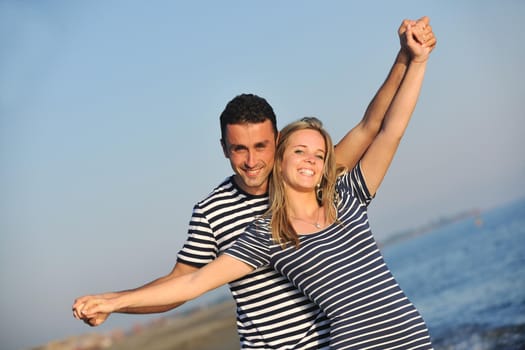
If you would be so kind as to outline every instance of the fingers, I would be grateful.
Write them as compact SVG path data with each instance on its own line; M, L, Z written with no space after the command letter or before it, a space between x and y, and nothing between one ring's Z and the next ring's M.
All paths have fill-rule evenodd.
M423 16L416 21L408 19L403 20L398 30L401 47L401 52L410 56L412 60L417 57L418 62L424 61L428 58L428 54L434 49L437 43L432 27L430 24L430 18L427 16Z
M417 41L423 45L421 46L428 47L432 51L435 47L437 43L437 40L434 34L432 26L429 23L430 19L426 16L421 18L417 22L416 28L418 28L414 33Z
M404 19L401 24L399 28L398 29L398 35L401 36L406 32L406 29L408 25L415 25L416 23L417 22L409 19Z
M75 300L72 308L73 316L77 319L86 321L92 318L95 318L100 311L99 306L103 301L103 299L92 296L84 296Z
M72 309L73 315L76 319L81 320L86 324L92 327L98 326L103 323L110 316L109 304L105 307L109 310L103 310L106 300L102 295L87 295L75 299Z
M94 327L98 326L104 322L107 318L110 315L106 314L99 313L94 317L83 319L83 322L92 327Z
M406 29L406 34L405 32L406 40L407 44L409 47L414 45L415 43L414 33L413 26L410 24L409 24Z
M424 45L430 47L435 43L435 41L432 29L430 25L430 18L427 16L423 16L416 21L408 19L404 19L401 24L398 30L398 34L400 38L402 48L406 48L407 43L405 38L407 29L410 25L413 29L411 33L419 44Z
M430 21L430 18L428 16L424 16L420 18L416 21L418 22L425 23L423 24L428 25Z
M437 43L437 39L432 35L424 44L424 46L430 48L430 51L432 51L435 47Z
M82 317L86 319L95 318L97 313L100 312L99 307L100 303L102 303L102 300L93 298L86 301L79 310L79 312L82 316Z
M413 30L413 33L414 37L418 43L423 44L426 42L427 38L432 32L432 28L424 22L420 21L419 21L414 25L412 26Z
M85 306L85 303L92 298L94 297L92 296L86 295L88 296L83 296L76 299L75 299L74 303L72 307L73 315L76 319L84 319L84 314L83 316L82 312Z
M75 318L80 320L83 319L82 311L83 305L84 304L79 304L81 305L73 306L72 311L73 311L73 315Z
M415 31L413 26L408 26L406 34L407 46L410 51L412 62L416 63L420 63L424 62L428 59L431 49L428 47L419 43L415 37Z
M413 28L413 34L417 42L424 47L429 47L431 52L435 48L437 41L433 32L432 26L429 23L429 18L425 16L418 20Z

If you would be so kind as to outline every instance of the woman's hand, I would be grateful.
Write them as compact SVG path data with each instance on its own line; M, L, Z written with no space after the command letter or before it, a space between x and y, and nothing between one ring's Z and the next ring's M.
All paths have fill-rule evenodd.
M416 21L406 19L403 21L398 30L402 51L406 52L410 59L416 62L422 62L428 58L428 56L436 46L437 40L433 32L431 25L429 24L430 20L426 15ZM406 32L411 28L410 34ZM409 43L409 36L410 40L411 46Z
M97 303L100 303L100 300L104 300L109 298L105 298L101 295L86 295L88 296L83 296L75 300L72 308L73 316L77 319L81 320L85 323L91 326L97 326L105 322L112 312L103 312L99 311L94 313L90 311L91 306Z

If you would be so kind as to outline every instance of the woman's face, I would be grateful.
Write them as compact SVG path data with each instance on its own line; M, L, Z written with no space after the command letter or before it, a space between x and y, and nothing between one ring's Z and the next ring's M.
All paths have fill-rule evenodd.
M318 131L309 129L297 131L290 135L283 156L281 164L281 171L286 189L301 192L306 192L313 191L316 185L320 183L323 173L326 150L325 141L322 135Z

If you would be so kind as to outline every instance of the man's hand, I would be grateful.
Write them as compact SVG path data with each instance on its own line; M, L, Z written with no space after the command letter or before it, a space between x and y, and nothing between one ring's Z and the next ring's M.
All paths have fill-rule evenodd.
M408 24L405 34L407 49L411 58L411 63L420 63L425 62L428 58L435 45L431 46L425 44L420 42L417 38L418 34L421 38L422 28L415 25Z
M94 300L99 298L102 296L93 296L87 295L89 296L84 296L76 299L72 308L74 318L81 320L88 325L93 327L98 326L103 323L104 323L111 313L98 312L98 313L87 316L85 313L85 308L86 304L91 304L90 300Z
M116 302L119 297L105 297L99 295L82 297L82 301L74 302L73 311L75 318L82 320L89 325L96 326L103 322L112 312L116 311Z

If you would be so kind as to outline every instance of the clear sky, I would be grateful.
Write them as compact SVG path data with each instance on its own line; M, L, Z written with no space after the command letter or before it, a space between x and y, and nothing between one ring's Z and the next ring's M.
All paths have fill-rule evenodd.
M0 341L4 350L15 350L71 335L94 331L72 317L71 305L76 295L135 287L169 272L185 237L192 206L232 172L219 147L219 115L228 101L239 93L250 92L265 97L275 109L280 127L302 116L315 115L322 119L336 142L357 122L391 66L399 46L396 31L402 19L429 15L439 43L430 60L419 104L390 171L370 208L372 229L378 238L466 209L494 207L525 196L524 93L523 82L525 2L517 0L487 1L202 1L4 1L0 2L0 277L2 287ZM147 321L147 316L113 316L100 331Z

